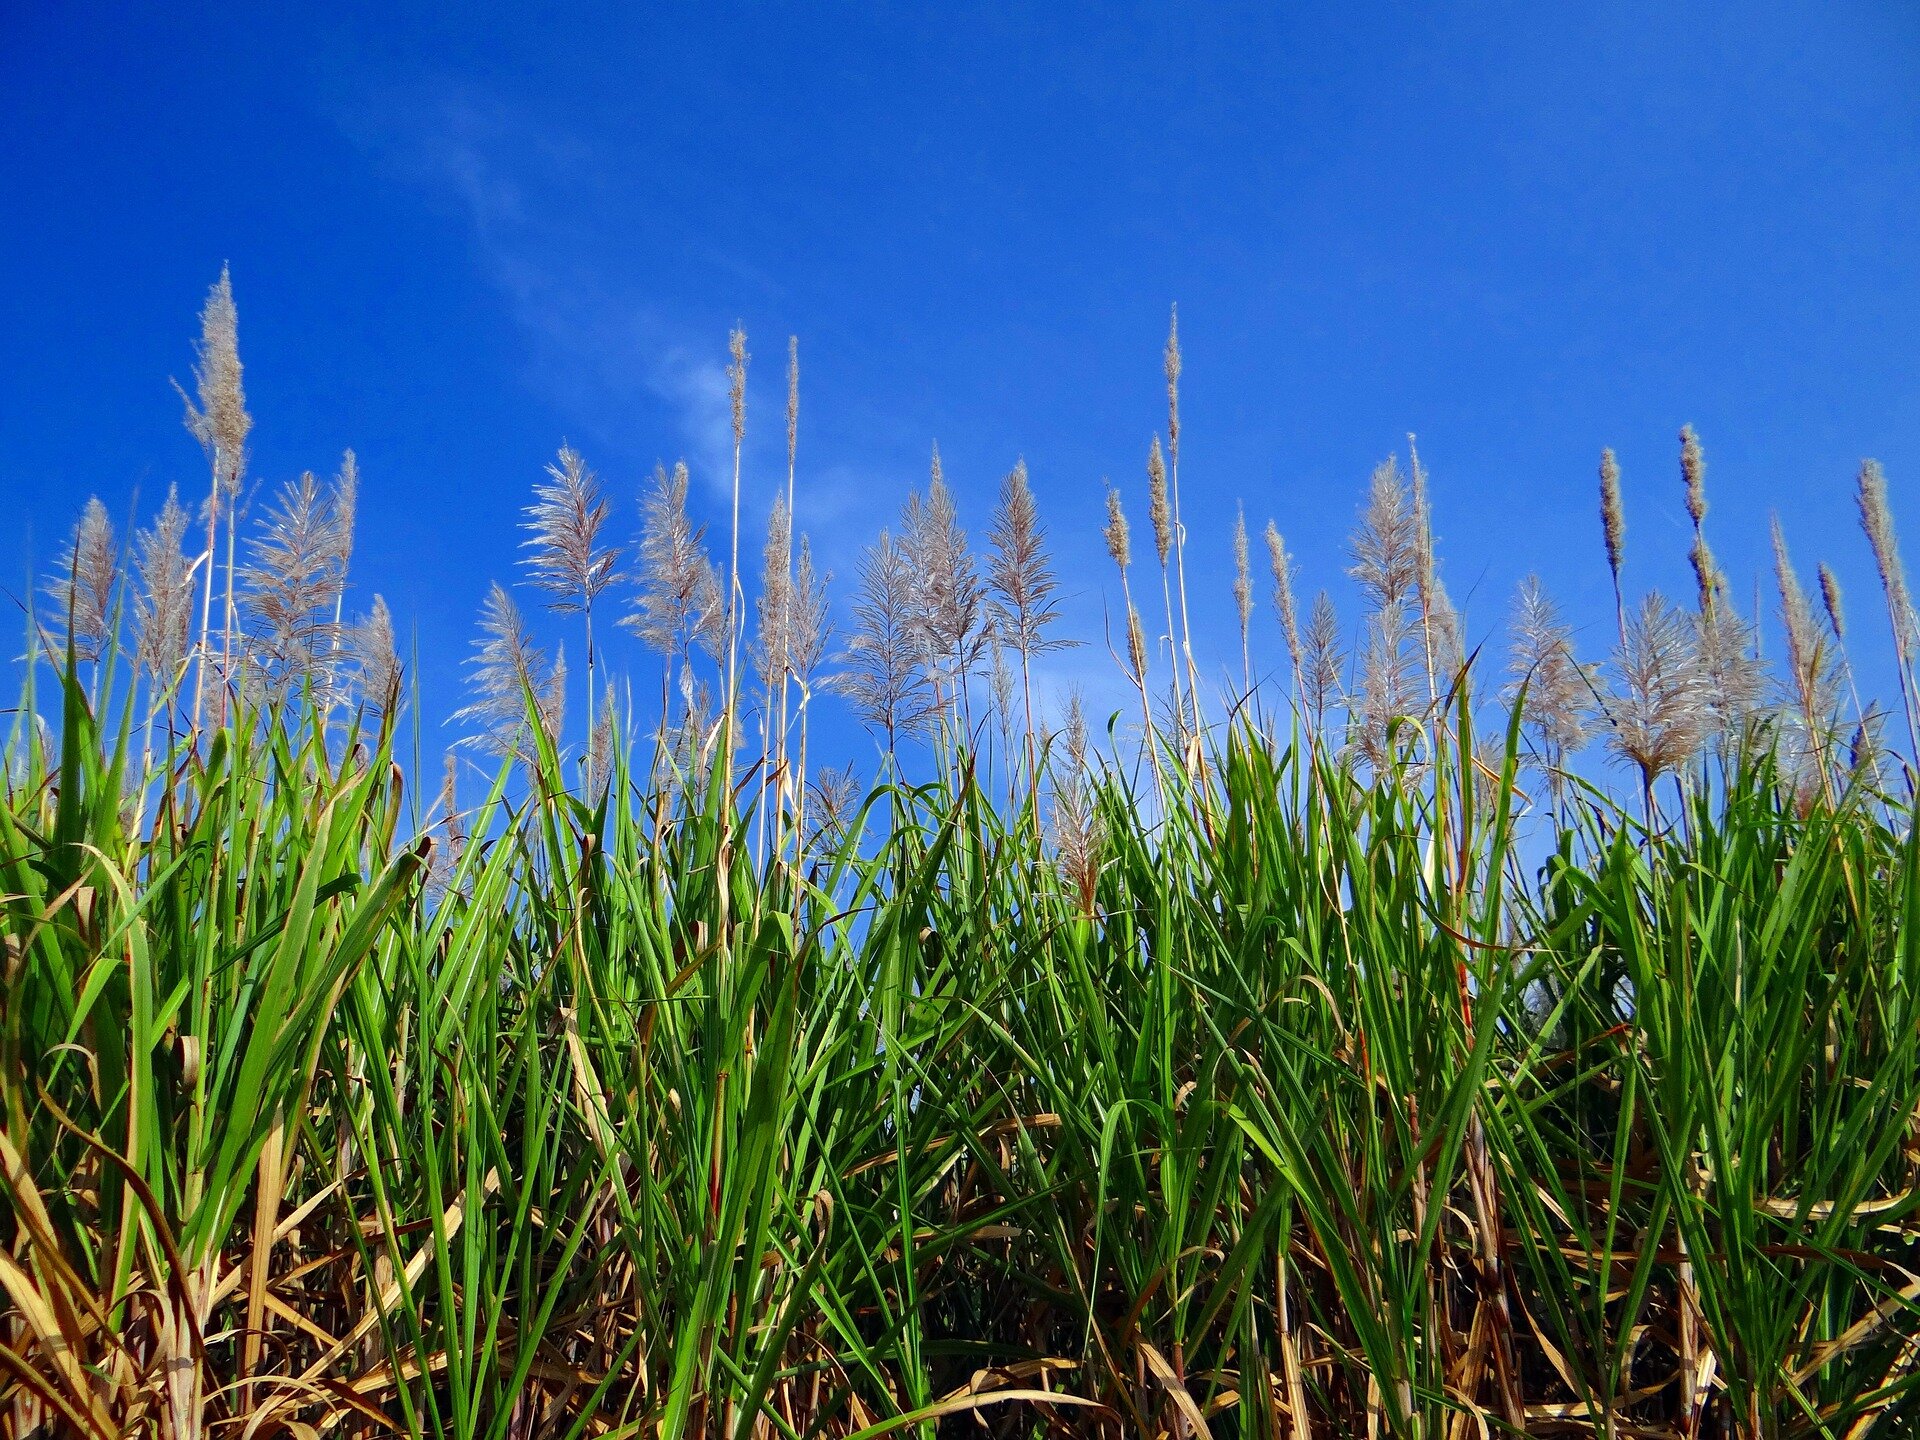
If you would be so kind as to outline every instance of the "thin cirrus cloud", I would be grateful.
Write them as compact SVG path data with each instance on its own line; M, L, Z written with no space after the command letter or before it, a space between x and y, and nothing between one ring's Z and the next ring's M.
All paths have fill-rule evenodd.
M613 207L599 178L609 172L600 156L580 139L468 82L436 79L382 86L333 109L339 128L386 173L458 217L468 234L475 263L526 340L525 375L527 385L562 413L581 440L637 476L655 462L684 458L712 515L731 501L731 404L722 331L709 335L668 319L631 278L632 252L593 217ZM872 496L905 486L883 481L869 457L802 462L805 479L796 496L797 524L812 535L821 563L844 577L855 573L872 524ZM784 488L785 458L780 424L755 424L753 415L776 415L784 402L784 347L763 344L750 366L748 430L742 496L752 526ZM695 250L694 268L722 271L750 295L779 288L759 270L677 235L673 244Z
M600 443L637 458L659 449L659 437L635 433L634 417L663 409L698 483L717 497L729 492L731 459L729 388L719 340L705 348L674 327L627 279L599 258L609 246L589 219L596 210L598 159L586 143L468 83L437 79L383 89L336 113L341 130L389 174L458 214L468 231L475 263L528 341L527 382Z
M732 479L731 403L722 332L709 335L667 318L659 304L638 292L632 247L621 244L601 216L616 210L596 177L610 173L589 144L467 82L436 80L387 87L335 112L338 126L382 171L457 218L468 237L474 263L526 342L525 382L560 413L584 449L607 457L600 468L634 481L657 459L686 458L709 521L723 525ZM801 483L796 497L798 527L809 533L841 607L857 581L862 552L877 530L875 496L900 497L925 475L923 460L904 473L870 453L808 459L803 389ZM776 339L753 343L743 495L743 553L758 557L759 519L786 485L783 410L785 346ZM1108 665L1098 634L1098 578L1088 574L1072 585L1088 645L1035 664L1035 700L1042 715L1056 721L1076 694L1099 726L1117 712L1125 722L1138 705L1137 695ZM751 296L779 288L764 275L704 252L693 268L725 271ZM881 425L893 450L914 451L896 416Z
M659 300L640 293L634 247L621 241L607 217L621 208L600 178L613 172L591 145L469 83L438 80L391 87L337 112L340 128L385 172L458 218L467 233L475 265L525 340L524 383L554 410L617 491L638 494L642 474L658 462L686 459L713 545L723 544L732 484L732 427L724 329L669 318ZM797 528L808 535L840 609L857 581L862 555L878 528L875 497L903 500L910 485L925 482L924 458L901 469L901 454L926 454L932 437L910 441L900 416L873 416L852 453L809 454L804 336L800 480L795 496ZM786 488L784 336L750 336L749 415L742 479L742 553L757 566L763 517ZM780 289L770 277L685 235L672 235L663 246L686 257L688 270L723 277L730 289L761 300ZM1106 677L1089 673L1044 684L1049 697L1080 689L1101 700ZM864 427L830 426L842 443Z

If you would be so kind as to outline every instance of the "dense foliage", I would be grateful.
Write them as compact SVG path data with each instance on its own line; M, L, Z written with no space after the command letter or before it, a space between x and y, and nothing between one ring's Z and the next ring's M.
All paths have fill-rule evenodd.
M104 510L90 505L56 590L54 666L29 659L0 817L0 1435L866 1437L897 1433L1326 1437L1899 1435L1920 1407L1920 874L1910 777L1850 688L1837 587L1823 569L1824 631L1778 549L1789 683L1772 699L1702 532L1698 441L1682 440L1700 606L1621 605L1612 678L1579 663L1540 588L1523 591L1513 689L1492 692L1436 577L1421 468L1377 471L1354 551L1369 631L1350 668L1328 605L1296 614L1285 545L1268 535L1291 684L1252 684L1245 526L1235 536L1244 687L1223 705L1188 646L1178 496L1177 346L1169 348L1170 446L1148 469L1166 632L1149 640L1127 583L1132 541L1116 496L1105 535L1124 587L1124 672L1138 696L1101 742L1035 721L1030 663L1050 646L1055 601L1023 468L1008 478L983 581L939 479L870 557L844 682L884 746L874 782L807 772L806 719L824 649L822 590L778 511L746 679L737 520L725 601L675 473L650 494L637 632L666 658L652 736L604 703L579 754L561 748L565 667L534 650L505 589L490 597L470 720L494 756L483 801L423 800L385 606L349 627L341 603L356 477L294 485L245 553L233 517L247 428L225 281L210 304L195 427L213 464L204 552L189 561L175 501L142 539L130 615ZM566 450L533 509L538 582L585 620L591 698L593 601L617 578L592 473ZM1904 680L1916 631L1876 469L1861 485ZM1591 785L1571 756L1597 735L1636 781L1624 802ZM1623 528L1611 455L1601 504L1616 587ZM746 356L735 337L737 446Z
M522 795L488 797L460 859L431 886L385 731L345 739L236 727L185 753L152 816L130 829L122 743L104 743L72 690L61 754L16 780L0 820L5 922L6 1423L104 1435L164 1423L174 1434L296 1421L337 1434L877 1434L977 1408L993 1427L1103 1433L1672 1433L1694 1411L1710 1433L1851 1435L1910 1391L1915 1359L1915 1104L1920 1101L1920 874L1906 814L1861 791L1802 813L1762 769L1739 769L1655 833L1592 799L1536 870L1515 836L1511 763L1489 775L1442 729L1406 768L1367 784L1309 749L1237 729L1203 770L1163 755L1164 812L1110 775L1093 794L1102 858L1091 876L1067 875L1034 843L1033 811L992 804L958 763L937 784L881 786L845 831L757 871L715 784L673 813L639 798L623 755L606 801L577 799L543 745Z

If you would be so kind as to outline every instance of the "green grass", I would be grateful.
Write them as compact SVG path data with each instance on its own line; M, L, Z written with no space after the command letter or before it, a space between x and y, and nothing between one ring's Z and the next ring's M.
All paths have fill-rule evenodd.
M1235 529L1243 694L1218 694L1191 656L1178 478L1178 343L1167 348L1169 464L1155 440L1148 496L1166 644L1149 644L1120 497L1107 499L1130 699L1102 747L1034 724L1033 661L1056 646L1057 587L1023 466L1003 484L983 579L938 472L863 569L854 646L828 674L825 588L778 510L743 684L739 506L745 336L733 335L734 513L725 602L678 470L656 476L638 554L640 640L665 660L650 745L607 696L581 757L558 750L567 671L533 645L506 590L489 593L467 720L506 753L479 806L426 803L386 606L344 623L357 470L293 483L239 546L248 434L231 289L224 274L207 303L189 423L210 458L205 550L185 555L188 514L170 497L122 577L107 507L90 501L52 592L68 641L52 667L33 621L0 802L0 1436L865 1439L889 1434L1454 1439L1512 1434L1834 1440L1910 1434L1920 1416L1920 877L1912 767L1879 750L1880 717L1853 692L1837 585L1822 567L1823 630L1775 531L1786 684L1777 698L1704 535L1699 440L1682 432L1698 609L1622 594L1618 470L1603 458L1603 509L1621 645L1607 671L1574 660L1571 631L1533 585L1514 624L1521 693L1498 700L1437 574L1424 469L1377 466L1351 551L1369 615L1351 666L1324 594L1302 628L1280 534L1267 537L1291 686L1254 686L1248 543ZM566 448L531 508L536 583L583 620L588 697L599 694L591 606L619 578L598 479ZM865 800L841 811L808 785L809 707L833 683L887 746ZM1908 740L1920 747L1919 636L1878 465L1863 465L1858 500L1886 600ZM1626 805L1588 781L1577 752L1600 736L1634 780Z
M1652 832L1596 792L1578 791L1549 835L1518 826L1517 730L1476 748L1467 709L1419 737L1419 759L1370 777L1283 730L1221 729L1202 768L1168 746L1151 780L1108 768L1093 793L1103 839L1089 897L1057 868L1029 809L972 781L975 756L947 751L934 784L882 783L845 833L758 868L723 783L673 807L645 789L654 757L619 755L609 801L583 802L551 747L499 776L454 870L430 859L390 729L246 716L173 752L166 776L129 799L132 720L102 730L71 683L54 749L22 731L0 821L4 1139L0 1242L0 1432L89 1434L856 1436L940 1433L1275 1436L1550 1434L1892 1436L1912 1422L1920 1312L1920 872L1910 805L1857 785L1828 804L1790 803L1759 758L1730 760Z

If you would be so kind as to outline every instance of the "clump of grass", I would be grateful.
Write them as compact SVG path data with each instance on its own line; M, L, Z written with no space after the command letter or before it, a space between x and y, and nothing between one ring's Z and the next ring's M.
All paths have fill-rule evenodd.
M0 1434L876 1436L966 1427L1064 1435L1448 1436L1484 1433L1816 1437L1906 1434L1920 1385L1920 1207L1912 1129L1920 1107L1920 892L1909 763L1879 753L1870 710L1840 711L1838 582L1822 567L1823 631L1776 529L1785 691L1729 728L1707 648L1721 615L1750 674L1758 668L1724 582L1704 583L1697 616L1650 594L1622 614L1610 675L1588 666L1537 578L1520 589L1507 692L1476 694L1439 572L1424 470L1376 469L1353 549L1366 612L1358 686L1333 597L1294 614L1295 567L1274 524L1266 532L1294 721L1278 733L1253 703L1209 731L1187 633L1173 471L1148 471L1173 687L1159 723L1125 509L1109 486L1103 535L1126 619L1114 656L1142 702L1137 736L1071 703L1056 735L1032 723L1033 675L1067 619L1024 468L1003 482L984 582L942 475L865 558L846 653L831 663L828 588L792 523L798 374L789 348L789 494L773 507L754 647L767 785L733 743L741 607L736 519L727 601L691 510L686 467L659 468L644 501L631 628L663 666L657 722L612 684L595 689L577 766L562 712L565 682L502 585L489 590L462 723L492 766L467 779L450 753L437 788L398 752L403 683L386 604L343 622L352 487L299 479L257 525L219 660L189 620L197 567L213 574L219 531L190 559L176 499L139 534L130 578L84 515L64 588L52 698L27 674L0 815ZM596 481L564 448L534 511L535 579L582 612L619 582ZM808 707L836 689L881 742L878 779L807 762ZM203 416L239 397L231 290L222 280L203 350ZM1860 494L1899 649L1910 618L1878 468ZM176 728L174 693L194 659L219 665L223 709ZM1244 522L1233 553L1246 698L1259 694ZM1639 807L1615 799L1580 756L1595 735L1637 782ZM1619 473L1602 468L1607 563L1622 596ZM744 437L745 339L734 332L735 481ZM226 475L247 435L228 408L212 447ZM1177 456L1180 354L1172 336L1163 361ZM980 745L976 701L1007 737L999 758ZM1522 772L1529 748L1553 794L1536 807Z

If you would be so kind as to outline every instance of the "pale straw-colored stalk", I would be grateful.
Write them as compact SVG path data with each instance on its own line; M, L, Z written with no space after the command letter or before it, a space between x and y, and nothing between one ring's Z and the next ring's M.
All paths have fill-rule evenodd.
M727 652L725 686L725 732L722 773L731 777L734 748L734 727L737 710L737 665L741 625L740 605L743 595L740 568L740 518L742 451L744 438L746 385L748 355L744 330L737 322L729 336L729 388L732 446L732 490L728 595L726 605Z
M1191 642L1188 599L1184 562L1185 532L1180 503L1179 467L1181 426L1180 417L1180 378L1183 366L1178 329L1177 303L1171 308L1168 337L1163 356L1168 398L1168 482L1174 543L1174 562L1180 611L1179 645L1185 668L1187 692L1192 714L1193 735L1198 736L1204 728L1195 661Z
M230 676L233 615L233 582L236 509L246 463L246 444L253 422L246 408L237 337L237 315L228 267L223 265L221 276L211 289L200 316L201 326L194 368L198 405L176 384L186 409L185 423L207 454L211 475L208 503L204 587L198 649L193 725L198 730L207 694L215 683L208 673L216 539L223 508L227 518L226 613L222 646L226 663L218 682L223 688Z
M1172 685L1176 696L1177 730L1183 734L1187 728L1184 690L1182 684L1179 645L1172 594L1171 578L1175 537L1173 514L1168 492L1167 468L1159 437L1157 433L1152 440L1147 463L1150 517L1161 575L1167 649L1172 662Z
M1252 690L1250 658L1250 625L1253 607L1253 590L1244 504L1237 506L1232 538L1234 573L1232 589L1241 642L1243 669L1243 696L1250 695Z

